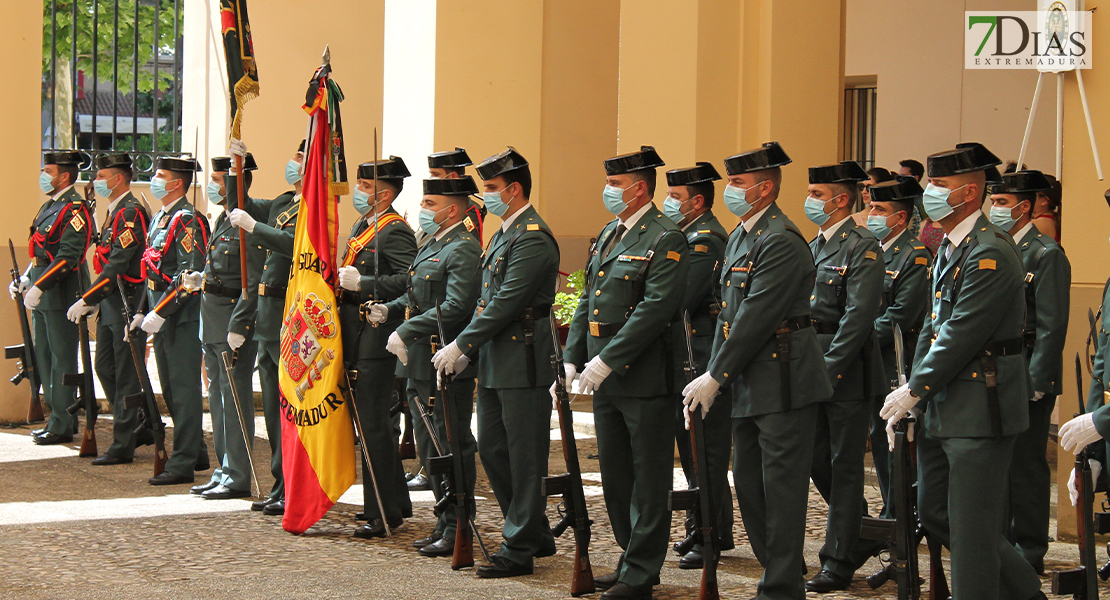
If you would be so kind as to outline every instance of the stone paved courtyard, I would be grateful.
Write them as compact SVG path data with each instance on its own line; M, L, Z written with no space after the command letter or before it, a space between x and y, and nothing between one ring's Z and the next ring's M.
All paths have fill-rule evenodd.
M188 486L152 487L144 482L151 474L152 447L140 448L132 465L93 467L70 446L42 448L31 445L28 426L0 428L0 557L0 598L38 599L225 598L470 598L495 599L566 598L573 553L573 537L569 533L557 540L559 554L536 561L535 575L495 581L477 579L472 569L451 571L448 559L423 558L412 549L410 541L427 534L433 526L430 493L414 495L414 515L390 539L366 541L353 538L354 517L361 494L356 488L302 537L286 534L278 519L251 512L247 500L208 501L188 494ZM619 551L611 536L597 480L596 441L587 435L578 441L584 469L590 513L595 522L591 553L595 574L605 574L615 566ZM724 554L719 570L722 598L753 598L761 569L748 547L738 515L735 530L737 548ZM654 597L662 600L696 598L701 571L680 571L676 555L669 553ZM497 546L501 518L479 464L477 523L488 545ZM806 560L812 574L819 568L817 556L824 530L825 506L815 491L811 491ZM895 597L893 583L873 591L859 575L848 591L824 596L829 599ZM1071 567L1077 556L1074 545L1053 542L1047 568ZM564 472L560 443L551 442L550 473ZM97 432L101 450L109 445L111 420L101 418ZM253 451L256 464L267 465L268 444L259 438ZM674 515L672 542L681 536L682 518ZM880 498L871 483L866 493L873 508ZM880 567L875 559L858 574L870 574ZM272 482L267 473L261 473L263 490ZM197 473L197 483L207 479L207 473ZM555 519L554 499L548 517Z

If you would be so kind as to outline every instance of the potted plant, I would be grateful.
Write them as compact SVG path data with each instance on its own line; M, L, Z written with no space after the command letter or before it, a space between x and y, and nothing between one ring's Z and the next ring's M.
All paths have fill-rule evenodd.
M585 287L585 270L578 270L566 276L564 287L566 291L560 291L556 293L553 308L558 325L560 342L565 344L568 336L571 321Z

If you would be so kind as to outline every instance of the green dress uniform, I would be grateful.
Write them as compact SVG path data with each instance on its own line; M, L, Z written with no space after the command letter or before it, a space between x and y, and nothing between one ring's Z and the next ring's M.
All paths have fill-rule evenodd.
M66 411L72 403L75 392L73 386L63 386L63 374L78 372L77 355L79 335L77 326L66 318L67 309L88 287L90 281L84 257L96 233L91 210L71 185L56 194L42 205L32 225L29 249L33 262L27 272L27 278L44 293L32 313L36 357L45 404L51 409L45 433L68 437L74 433L75 418Z
M406 271L404 293L386 305L389 310L386 324L398 325L396 332L407 346L408 364L396 363L396 376L407 378L409 403L414 419L421 419L416 397L426 407L430 396L437 397L432 421L445 455L449 452L443 411L437 389L436 373L431 363L430 337L438 334L436 307L439 307L445 336L451 341L467 325L474 311L480 285L478 274L481 250L480 240L461 222L447 229L429 236ZM449 387L454 435L460 436L466 480L464 487L472 497L476 477L475 464L476 443L470 428L474 398L476 367L471 365L455 376ZM444 538L454 540L456 524L455 507L451 502L439 516L435 531ZM437 454L431 436L423 430L416 430L417 449L422 462ZM436 500L443 495L443 477L433 475L430 479ZM473 189L473 182L467 177L462 180L436 180L441 181L467 181ZM429 193L426 179L424 192Z
M1110 278L1104 286L1102 303L1099 309L1096 322L1092 323L1092 331L1095 341L1095 347L1088 349L1092 354L1091 378L1085 412L1093 413L1093 425L1104 440L1110 440L1110 411L1104 407L1110 405L1110 334L1107 333L1110 328ZM1105 468L1107 461L1106 457L1110 451L1110 441L1092 444L1088 448L1089 459L1098 461Z
M171 205L162 207L152 218L147 237L148 247L144 255L147 278L147 307L166 320L161 329L153 335L153 346L163 396L173 421L173 448L165 471L192 481L194 469L204 470L209 463L202 432L203 405L201 383L201 365L203 353L200 335L200 290L189 292L183 288L180 275L184 272L203 270L209 235L208 221L201 215L195 214L189 200L183 196Z
M204 353L204 365L208 380L209 406L213 431L213 443L218 467L212 471L211 481L235 491L250 491L252 474L243 429L238 418L241 413L246 429L246 439L253 445L255 431L253 386L252 381L258 345L254 337L258 287L266 254L245 232L231 224L228 214L233 201L237 206L237 176L229 174L230 158L213 158L213 171L224 171L227 193L223 211L216 218L208 245L201 299L200 332ZM246 236L248 286L244 292L241 280L240 235ZM247 340L234 353L226 340L229 332L243 335ZM229 380L221 356L226 352L234 361L232 372L233 382ZM232 384L237 392L240 413L235 412ZM254 158L248 155L244 169L251 170Z
M284 479L282 469L280 395L279 378L281 328L284 317L285 298L291 271L295 229L301 197L291 190L270 201L251 198L244 206L256 222L250 241L266 252L263 269L257 289L257 313L254 336L258 344L257 364L262 395L265 424L271 453L270 470L275 480L268 497L275 500L284 500Z
M575 312L568 336L565 361L582 371L587 362L597 357L613 370L592 395L605 506L617 542L623 550L617 570L619 582L640 590L655 584L666 554L670 523L669 496L673 477L674 395L681 383L675 380L673 327L679 327L688 268L686 240L674 223L650 203L627 223L614 219L603 228L591 252L586 271L587 287ZM610 167L619 157L606 161L607 174L630 172L620 164ZM647 148L631 157L656 154Z
M1022 257L1009 235L990 223L978 210L956 226L940 249L933 270L931 309L920 336L908 389L926 405L925 434L918 437L918 506L923 528L951 551L952 572L951 585L953 598L1032 598L1040 589L1040 581L1033 569L1004 536L1010 462L1016 436L1028 428L1031 389L1023 352L1024 293ZM929 156L929 176L939 177L985 169L998 163L968 147Z
M875 319L880 315L884 273L881 246L869 230L848 217L837 224L827 225L810 244L817 272L810 308L815 330L824 352L826 371L835 393L819 405L811 478L829 507L824 545L819 554L823 569L842 579L849 579L860 565L852 553L861 550L859 537L862 517L866 508L863 496L865 457L873 398L888 392L877 339L873 334ZM855 185L868 176L855 162L847 161L837 165L810 168L809 179L811 184Z
M398 360L385 349L387 340L400 321L391 321L375 327L369 326L360 315L359 304L368 301L388 302L401 297L409 281L408 268L417 252L415 238L410 227L396 211L391 208L379 214L376 227L373 212L359 218L352 227L342 265L356 267L360 274L359 291L341 290L341 326L344 344L344 356L357 372L355 399L367 445L367 451L374 467L385 515L381 516L368 468L363 464L364 513L368 522L382 518L391 524L413 515L403 467L389 416ZM380 178L396 174L391 164L401 159L378 162L381 167ZM374 163L359 166L359 179L373 179ZM380 252L375 284L375 242ZM374 235L382 236L374 242Z
M121 195L110 208L94 253L93 267L97 277L82 297L87 305L99 305L96 335L95 370L112 408L113 418L113 441L106 454L125 461L134 459L138 408L125 406L124 397L143 392L126 336L136 336L140 347L146 348L146 333L138 328L128 333L123 311L125 302L129 310L134 311L145 283L142 277L142 257L146 247L146 231L150 218L144 206L128 191ZM117 277L122 279L126 297L121 299Z
M928 249L906 229L893 240L884 252L885 274L882 296L882 312L874 323L875 335L880 346L886 384L881 390L887 391L899 387L894 341L894 325L898 324L902 332L904 353L903 371L908 378L919 331L929 308L928 298L932 256ZM884 504L882 514L883 518L891 518L890 489L890 476L893 466L886 433L886 421L878 417L885 396L875 397L871 411L871 445L873 460Z
M479 386L477 396L478 452L504 519L502 545L497 553L516 564L531 564L535 555L554 553L555 544L545 512L547 505L542 482L547 473L551 424L551 400L547 391L555 377L549 363L554 352L549 314L556 290L560 249L548 227L531 204L526 204L493 234L480 263L482 285L478 305L470 323L456 339L457 346L468 356L477 354ZM483 174L485 162L477 170L487 180L497 175Z
M1071 274L1070 263L1059 243L1041 233L1031 224L1027 224L1015 240L1021 253L1025 272L1025 355L1033 385L1032 391L1043 395L1029 403L1029 429L1016 437L1010 471L1010 507L1011 520L1008 537L1037 572L1044 572L1044 557L1048 549L1048 535L1051 506L1051 473L1046 454L1050 424L1057 397L1062 391L1063 364L1062 359L1069 318ZM1029 188L1021 182L1033 173L1042 180L1036 187L1049 188L1048 183L1040 172L1023 172L1003 175L1007 186L1014 184L1017 189Z

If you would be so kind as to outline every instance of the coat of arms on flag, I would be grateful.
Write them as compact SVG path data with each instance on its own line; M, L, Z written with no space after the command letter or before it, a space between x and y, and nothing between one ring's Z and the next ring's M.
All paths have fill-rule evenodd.
M291 378L299 384L313 366L317 356L322 348L320 338L334 338L336 331L332 305L323 302L315 293L308 293L302 301L301 292L297 291L284 322L285 329L282 333L281 356L284 367ZM316 371L322 370L322 364Z

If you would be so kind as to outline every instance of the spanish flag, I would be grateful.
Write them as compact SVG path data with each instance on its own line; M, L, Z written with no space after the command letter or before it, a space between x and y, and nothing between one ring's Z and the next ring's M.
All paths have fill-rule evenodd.
M317 522L356 480L353 427L349 407L340 386L346 384L337 305L335 296L338 207L337 182L346 178L334 172L336 147L342 148L338 115L340 92L329 79L330 67L326 66L316 71L305 109L310 118L302 180L303 187L295 235L293 268L287 292L281 338L281 362L280 377L282 424L282 450L286 508L282 523L285 530L299 535Z

